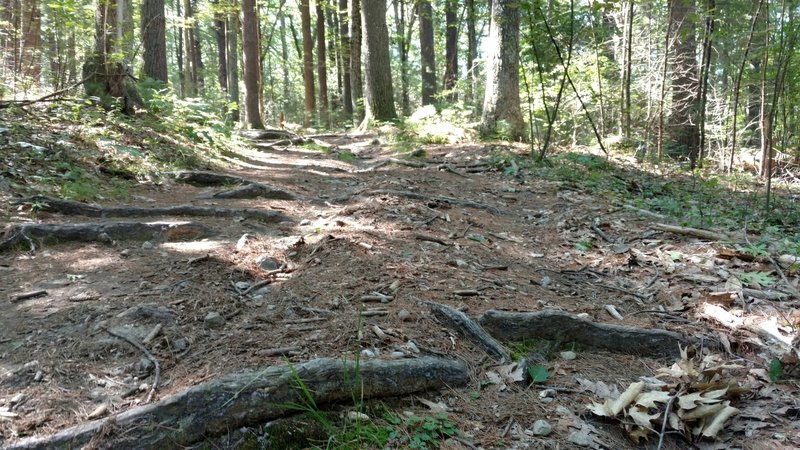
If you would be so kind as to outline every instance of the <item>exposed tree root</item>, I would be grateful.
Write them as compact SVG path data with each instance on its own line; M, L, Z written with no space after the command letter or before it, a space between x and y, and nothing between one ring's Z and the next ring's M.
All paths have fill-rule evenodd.
M179 171L171 173L177 181L197 186L217 186L229 184L244 184L251 182L241 177L221 173L206 171Z
M101 433L105 433L96 443L99 448L128 449L152 448L165 449L177 449L245 425L259 423L290 414L289 403L306 404L309 395L317 406L332 402L349 401L353 399L395 396L439 388L465 385L469 380L468 365L462 361L432 357L422 357L415 359L387 360L370 360L359 363L332 359L319 359L294 366L272 366L263 370L231 374L216 380L206 382L155 403L129 410L108 419L87 422L50 436L25 439L7 445L8 450L24 450L62 448L79 448Z
M230 199L247 199L260 198L278 200L293 200L296 198L291 193L260 183L249 183L232 189L214 193L211 197L215 198Z
M153 222L149 223L135 222L112 222L108 223L52 224L31 224L17 225L6 228L0 243L0 252L20 246L32 238L46 243L63 242L109 242L113 240L150 240L165 241L192 240L211 236L216 233L206 226L191 222Z
M220 208L189 205L180 205L169 207L102 207L95 205L43 196L37 196L21 200L17 203L35 203L40 210L69 215L77 215L102 218L109 217L144 217L167 216L218 217L243 217L273 223L292 220L289 217L277 211L247 208Z
M562 342L572 342L590 348L626 354L655 357L679 356L679 345L687 346L695 341L680 334L664 330L638 328L627 326L597 323L558 310L549 310L520 313L489 310L478 320L484 329L495 338L505 342L512 341L523 341L533 339L558 340Z
M181 182L197 186L221 186L234 184L238 184L239 186L223 191L212 194L211 198L245 199L260 198L282 200L295 200L294 195L286 191L262 183L256 182L243 178L226 174L206 171L182 171L173 173L175 180Z
M496 341L490 336L474 321L462 312L442 304L431 302L425 302L431 309L435 316L447 326L460 332L467 338L481 347L488 353L502 362L510 362L511 358L501 344Z
M284 129L270 128L271 129L253 130L241 130L239 134L246 138L259 141L280 140L284 140L303 139L302 137L288 130Z
M453 206L458 206L471 208L485 210L491 214L503 214L498 208L484 204L466 200L462 200L451 197L435 195L431 196L409 191L404 191L384 189L380 189L366 192L367 195L389 195L430 202L437 202L449 204Z

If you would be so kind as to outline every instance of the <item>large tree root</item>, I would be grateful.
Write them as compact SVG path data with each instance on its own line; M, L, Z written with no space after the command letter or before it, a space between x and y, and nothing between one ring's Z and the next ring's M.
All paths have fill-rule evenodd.
M240 135L251 140L284 140L303 139L302 137L286 129L281 129L269 128L271 129L249 130L243 130L239 132Z
M212 198L245 199L260 198L279 200L295 200L294 195L284 190L273 187L269 185L257 182L240 177L221 173L205 171L181 171L172 173L176 181L198 186L221 186L235 184L240 185L231 189L211 194Z
M191 222L153 222L149 223L133 222L112 222L108 223L52 224L28 224L12 226L4 230L0 244L0 252L24 245L33 246L32 238L43 243L65 242L109 242L113 240L148 240L167 241L192 240L211 236L216 233L206 226Z
M460 332L471 341L481 347L488 353L502 362L510 362L511 358L501 344L496 341L490 336L472 319L462 312L442 304L431 302L426 302L436 317L447 326Z
M78 215L101 218L112 217L139 217L172 216L217 217L243 217L271 223L290 221L289 217L277 211L246 208L226 208L206 207L190 205L180 205L168 207L103 207L74 201L58 199L44 196L36 196L17 202L21 203L35 203L40 210L69 215Z
M380 189L367 192L364 194L371 195L383 195L403 197L415 200L419 200L429 202L436 202L445 203L454 206L458 206L471 208L485 210L491 214L497 215L502 213L498 208L484 204L466 200L462 200L446 196L430 196L414 192L384 189Z
M485 330L494 337L502 341L521 341L533 339L558 340L566 343L573 342L586 347L626 354L655 357L679 356L679 345L685 346L694 342L690 339L674 332L663 330L637 328L626 326L597 323L563 312L554 310L519 313L490 310L485 312L479 321Z
M242 426L271 420L291 413L290 404L307 404L306 396L310 396L316 405L365 398L395 396L451 386L464 386L469 380L469 367L462 361L431 357L412 359L363 361L358 366L355 362L330 359L319 359L294 366L273 366L262 371L231 374L220 379L200 384L184 392L152 404L129 410L107 420L96 420L79 425L50 436L20 440L5 447L10 450L25 450L81 447L92 440L95 448L132 449L148 448L177 449L202 440L207 436L219 435Z

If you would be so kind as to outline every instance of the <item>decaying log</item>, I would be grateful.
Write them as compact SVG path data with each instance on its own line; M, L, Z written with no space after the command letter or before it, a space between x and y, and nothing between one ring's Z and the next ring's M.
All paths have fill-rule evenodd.
M165 449L179 449L208 437L222 434L245 425L260 423L290 414L292 410L287 405L293 403L306 404L305 395L311 396L317 406L333 402L350 401L354 398L372 398L402 395L433 389L465 385L469 380L469 368L463 361L432 357L422 357L413 359L361 361L356 373L356 362L333 359L318 359L291 367L286 365L269 367L263 370L231 374L219 379L203 383L181 393L151 404L129 410L108 419L108 423L113 425L113 431L103 430L107 420L90 421L50 436L24 439L5 445L8 450L25 450L81 447L101 432L106 432L99 444L99 448L128 449L152 448Z
M216 186L228 184L236 184L249 183L249 181L241 177L231 175L222 173L206 171L180 171L171 173L177 181L197 186Z
M242 217L273 223L292 220L279 211L247 208L221 208L190 205L180 205L168 207L105 207L68 200L63 200L45 196L36 196L19 201L19 203L37 203L39 210L61 213L61 214L103 218L112 217L139 217L172 216L219 217Z
M252 182L232 189L214 193L211 197L215 198L230 199L247 199L260 198L276 200L293 200L296 198L291 193L265 184Z
M301 138L297 134L285 129L269 128L271 129L249 130L243 130L239 132L240 135L251 140L273 140L292 139Z
M5 236L0 242L0 251L8 250L22 244L32 238L45 243L78 242L108 242L112 240L143 240L169 241L192 240L213 236L215 232L206 226L192 222L111 222L107 223L57 224L30 224L16 225L6 229Z
M385 195L403 197L415 200L446 203L455 206L459 206L483 210L485 210L491 214L501 214L501 212L498 208L484 204L466 200L462 200L446 196L438 196L436 195L430 196L414 192L384 189L370 191L365 193L367 195Z
M518 342L533 339L558 340L562 342L573 342L586 347L620 353L654 357L679 356L679 345L685 346L694 342L680 334L664 330L648 329L592 322L561 311L551 310L521 313L489 310L480 318L479 322L487 332L495 338L505 342L512 341Z
M435 316L447 326L460 332L468 339L482 348L488 353L502 362L510 362L511 358L501 344L496 341L479 325L464 313L448 306L433 302L426 302Z

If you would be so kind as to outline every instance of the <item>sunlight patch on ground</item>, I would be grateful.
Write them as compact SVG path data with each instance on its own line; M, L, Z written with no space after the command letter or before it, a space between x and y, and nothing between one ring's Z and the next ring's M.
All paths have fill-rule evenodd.
M76 261L72 262L68 266L70 270L80 272L87 272L100 270L107 266L112 265L118 261L117 253L110 255L102 255L94 257L84 258L80 258Z
M229 242L220 240L204 240L202 241L178 242L171 242L163 243L158 247L180 253L190 254L209 251L219 249L230 244Z

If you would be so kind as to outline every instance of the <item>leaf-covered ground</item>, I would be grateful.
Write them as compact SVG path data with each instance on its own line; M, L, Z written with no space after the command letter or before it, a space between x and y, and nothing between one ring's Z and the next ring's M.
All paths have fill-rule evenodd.
M328 407L339 431L356 435L345 417L356 408L379 441L392 448L656 448L665 402L645 406L623 405L614 419L590 413L586 406L612 400L642 378L649 381L681 358L654 358L602 351L564 339L505 344L514 357L526 356L537 383L516 384L503 374L503 367L458 332L435 319L427 302L446 304L477 318L487 310L532 311L555 308L599 322L671 330L699 340L688 356L713 373L708 379L681 364L659 398L677 397L724 385L723 399L739 411L712 436L694 443L668 428L661 448L795 448L800 444L792 357L795 339L797 270L792 261L772 261L759 252L759 241L727 236L740 246L668 232L654 224L669 221L641 212L654 204L646 198L634 206L598 187L611 180L618 189L668 188L670 183L624 172L597 181L597 193L585 188L591 164L603 164L596 156L572 156L572 177L545 177L534 167L515 163L526 148L483 144L423 144L415 157L397 154L386 136L365 134L329 135L307 146L242 146L221 154L208 168L287 191L295 200L214 198L214 194L235 186L196 187L164 176L138 176L142 183L125 183L96 156L87 161L65 160L64 150L43 133L22 142L7 130L3 135L1 192L7 234L18 224L99 222L136 219L89 218L48 212L48 204L15 201L34 192L82 200L81 189L92 195L120 182L117 196L101 195L99 206L165 207L183 205L271 210L288 216L288 220L270 224L243 217L146 217L141 221L199 222L213 230L212 237L166 236L145 241L100 237L92 243L30 241L0 255L0 299L6 303L0 321L0 428L5 443L27 436L42 435L133 408L146 400L154 380L153 367L143 353L105 330L142 342L161 365L156 400L230 372L318 358L396 358L430 354L462 358L471 365L473 380L468 386L378 402ZM219 447L326 446L326 435L307 418L272 427L256 424L204 442ZM349 435L339 441L354 448L370 446ZM132 148L114 148L112 154L140 158ZM688 204L686 220L671 224L698 226ZM683 434L705 425L681 416L689 425ZM19 294L44 291L26 299ZM635 426L651 419L651 428Z

